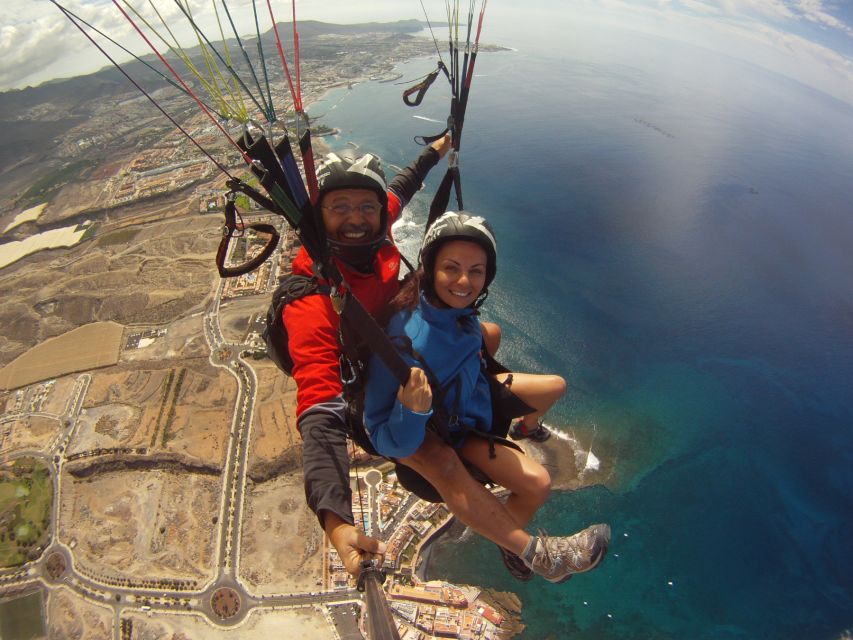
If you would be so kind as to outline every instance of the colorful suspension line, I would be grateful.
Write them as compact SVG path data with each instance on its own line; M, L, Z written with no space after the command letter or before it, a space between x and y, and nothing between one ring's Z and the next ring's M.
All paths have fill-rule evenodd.
M138 56L105 33L73 12L69 9L62 7L58 7L66 13L66 17L72 18L81 23L104 38L112 44L120 49L153 72L174 88L189 96L189 95L180 85L143 59ZM207 108L224 120L227 116L219 112L208 104L204 103Z
M455 194L458 209L463 209L462 187L458 159L462 133L486 7L487 0L482 0L475 33L473 29L476 5L476 0L470 0L468 11L464 49L460 42L460 5L458 0L452 4L447 0L445 4L448 28L448 65L444 64L428 15L427 21L439 57L438 68L417 84L403 92L403 102L409 106L416 106L420 104L426 92L440 72L444 73L449 82L451 91L451 106L445 130L434 136L419 136L414 139L421 144L428 144L450 133L452 149L448 157L448 168L431 203L427 227L447 209L452 188Z
M267 105L262 106L258 100L236 72L233 67L224 60L221 55L198 26L187 9L181 4L180 0L174 0L191 25L201 40L203 40L229 72L242 89L268 121L275 117L270 113L270 107ZM265 100L261 91L260 99ZM207 51L203 46L201 51Z
M160 60L168 69L179 83L195 101L205 114L225 136L231 144L239 149L238 145L220 123L203 104L197 96L186 84L182 78L150 41L144 33L122 7L119 5L118 0L111 0L114 4ZM247 155L241 150L244 160L251 165L251 161Z
M241 109L239 104L229 104L222 92L215 77L207 78L197 69L190 58L180 46L167 23L151 0L148 1L154 12L174 41L174 45L164 38L138 10L127 0L122 0L128 9L167 46L172 54L179 58L190 71L199 81L205 89L210 97L220 105L220 112L227 114L227 119L237 119L242 121L246 118L245 109Z
M301 89L297 84L295 87L288 64L285 56L270 0L266 0L266 2L272 24L278 51L294 103L294 110L299 114L303 113L301 101ZM296 51L297 43L295 25L295 18L294 19L294 48ZM293 0L293 8L295 16L295 0ZM295 52L295 59L299 56Z
M69 20L125 77L144 96L186 137L216 166L227 176L231 179L235 179L221 163L217 160L194 139L191 134L184 129L169 113L165 111L159 103L147 92L111 57L109 53L90 36L77 21L76 16L63 6L56 0L50 0ZM191 96L190 92L183 88L181 90Z
M234 78L239 79L233 72L230 84L223 75L218 65L211 54L212 49L219 59L227 68L231 68L229 54L229 61L225 62L219 53L207 40L197 27L191 15L188 2L184 3L180 0L174 0L193 28L205 67L213 85L224 98L224 93L220 88L220 84L229 95L231 100L241 106L240 114L244 120L248 118L240 91L234 83ZM169 31L179 49L180 47L175 36ZM164 25L168 31L168 26L164 21ZM153 0L148 0L153 7Z
M296 22L295 0L292 0L292 15L294 58L294 65L296 77L295 84L285 55L270 0L266 0L271 20L279 54L288 83L293 101L296 114L296 121L297 133L310 202L316 203L319 193L314 163L313 148L311 141L310 124L302 103L299 38ZM300 135L299 126L304 122L305 130Z
M269 122L275 122L276 118L271 92L265 56L263 50L262 40L259 23L256 1L252 0L252 7L256 33L256 45L262 69L270 107Z

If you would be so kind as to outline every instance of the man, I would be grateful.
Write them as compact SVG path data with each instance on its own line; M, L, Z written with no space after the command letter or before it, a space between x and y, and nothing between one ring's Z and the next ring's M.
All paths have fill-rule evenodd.
M357 576L363 554L384 554L384 543L368 537L355 527L352 513L347 446L346 410L340 371L339 318L328 295L316 294L289 303L282 312L289 339L289 349L294 364L293 376L297 384L297 422L303 441L303 468L307 501L349 572ZM330 154L318 172L319 195L315 208L315 222L348 286L369 313L375 316L398 290L400 253L391 240L391 226L431 170L451 147L449 134L433 143L386 187L384 174L377 158L369 154L354 158ZM293 262L293 273L314 276L313 262L303 247Z
M385 545L356 529L352 513L347 444L347 407L343 395L339 341L340 319L328 295L318 293L296 300L285 306L283 313L297 388L297 421L303 440L303 471L307 501L350 574L357 576L365 556L385 553ZM390 237L390 228L430 170L451 146L447 135L430 146L387 187L379 161L369 153L356 159L330 154L318 172L319 193L314 219L347 285L369 313L376 316L398 289L400 254ZM530 580L534 570L554 582L564 581L574 573L594 568L606 552L611 530L599 524L569 538L532 537L525 532L508 509L470 475L455 451L430 433L423 446L404 463L432 484L458 518L500 546L505 565L518 580ZM314 276L313 262L303 247L292 264L294 274ZM499 341L496 327L483 327L485 343L496 348Z

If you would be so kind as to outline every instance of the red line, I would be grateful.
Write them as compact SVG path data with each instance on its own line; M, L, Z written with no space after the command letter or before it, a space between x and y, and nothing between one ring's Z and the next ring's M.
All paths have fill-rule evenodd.
M297 101L298 97L294 89L293 83L283 50L279 34L272 9L270 0L267 0L267 4L273 27L276 39L277 46L290 89L294 102L294 108L298 110Z
M296 79L297 97L296 102L298 103L297 110L301 114L303 111L302 105L301 84L301 73L300 52L299 37L296 26L297 26L295 4L296 0L292 0L292 21L295 59Z
M483 4L481 10L479 18L478 27L475 40L475 44L476 46L479 42L481 32L483 23L485 8L486 8L487 0L483 0Z
M485 9L488 0L484 0L481 8L475 42L475 51L470 60L469 67L466 76L466 87L470 88L471 81L473 76L474 65L476 57L476 49L479 42L481 32L483 23Z
M195 100L197 104L226 137L238 150L247 164L251 166L251 160L220 124L218 120L213 116L196 95L186 84L181 77L154 46L132 19L117 2L117 0L112 0L113 3L121 12L161 61L170 71L191 97Z

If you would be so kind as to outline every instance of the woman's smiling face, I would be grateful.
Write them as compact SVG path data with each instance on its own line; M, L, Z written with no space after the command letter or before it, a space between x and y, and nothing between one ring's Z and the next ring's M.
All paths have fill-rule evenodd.
M472 305L484 288L486 278L487 262L486 251L477 243L464 240L452 240L441 245L436 255L433 279L435 294L439 301L452 308L460 309Z

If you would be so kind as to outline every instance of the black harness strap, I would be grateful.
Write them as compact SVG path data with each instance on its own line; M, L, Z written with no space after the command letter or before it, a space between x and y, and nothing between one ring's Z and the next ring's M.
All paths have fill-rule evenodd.
M256 269L271 256L277 246L280 237L276 228L272 224L260 223L244 224L241 216L239 224L237 220L238 214L233 197L233 191L228 194L225 210L225 225L223 229L223 236L218 247L216 255L216 264L220 277L234 277L246 274ZM243 237L245 229L252 229L258 232L270 235L270 239L258 255L242 264L226 268L225 263L231 238Z
M353 294L347 293L343 298L342 307L339 312L341 316L362 338L382 361L401 385L405 385L408 380L410 372L408 367L394 347L391 341L378 324L364 308ZM336 294L333 291L333 306Z
M431 204L428 219L426 225L427 228L448 209L449 200L452 186L454 188L457 201L460 210L464 208L462 204L461 179L458 166L451 166L447 170L438 188Z
M263 208L279 215L283 215L276 204L271 200L249 185L237 178L233 178L226 181L226 186L232 191L242 193L257 203Z
M418 145L426 146L444 137L448 133L449 129L445 129L440 133L435 135L429 136L415 136L414 140Z
M403 92L403 100L406 105L413 107L420 105L428 89L434 82L440 71L444 71L447 76L447 69L442 62L438 62L438 68L426 76L426 78ZM416 94L414 99L410 99L411 94Z

